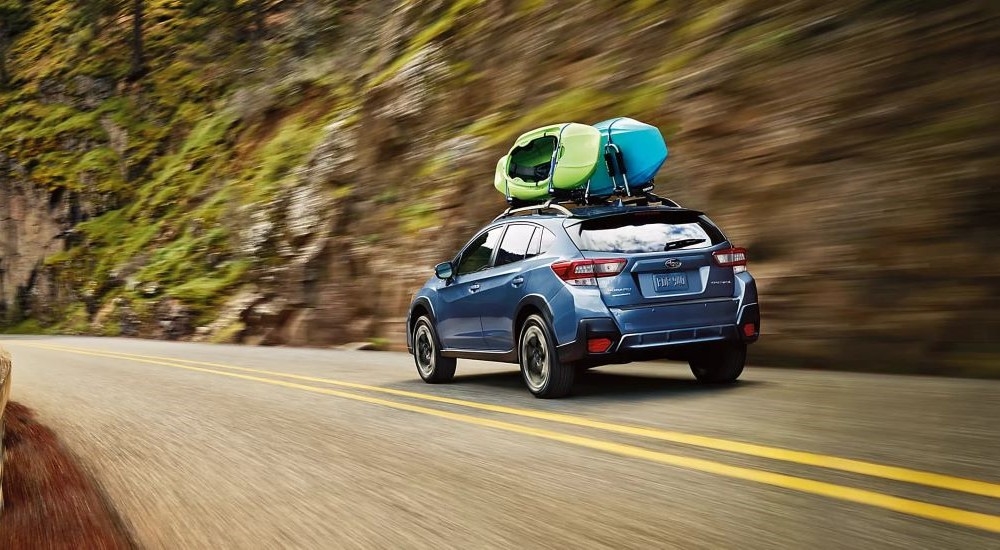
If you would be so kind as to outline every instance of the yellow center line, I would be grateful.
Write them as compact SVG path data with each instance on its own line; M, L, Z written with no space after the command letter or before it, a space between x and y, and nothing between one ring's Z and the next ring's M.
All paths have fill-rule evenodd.
M1000 499L1000 484L847 458L736 441L647 427L626 425L591 419L586 417L490 404L427 394L322 378L201 361L126 353L101 351L108 354L121 357L172 361L318 383L434 402L558 423L715 450L840 471ZM67 351L90 351L84 348L46 344L28 344Z
M933 504L836 484L701 459L665 453L636 446L591 438L399 402L348 392L243 374L192 366L165 360L123 357L105 353L32 344L25 344L32 347L98 357L105 357L206 373L348 399L499 430L551 440L626 457L738 479L875 507L913 516L950 523L1000 534L1000 516L993 515Z

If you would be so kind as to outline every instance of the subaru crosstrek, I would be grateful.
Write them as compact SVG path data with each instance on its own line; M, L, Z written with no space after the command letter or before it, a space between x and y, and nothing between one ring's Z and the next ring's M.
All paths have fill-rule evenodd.
M435 275L416 293L407 318L407 344L421 378L429 383L449 382L454 376L457 357L518 363L526 386L537 398L559 397L570 393L576 371L602 365L654 359L687 360L696 379L708 383L731 383L744 371L747 345L759 339L760 321L756 284L747 269L747 250L733 246L720 229L701 212L672 206L587 206L571 210L549 206L506 212L476 234L451 261L436 265Z

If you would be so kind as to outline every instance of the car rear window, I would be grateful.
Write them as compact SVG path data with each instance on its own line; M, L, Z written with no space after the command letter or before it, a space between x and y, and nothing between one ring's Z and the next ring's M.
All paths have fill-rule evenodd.
M619 215L607 216L583 221L567 228L569 235L581 251L621 253L637 253L660 252L667 250L687 250L710 247L725 241L725 237L718 228L696 213L684 212L654 212L647 211Z

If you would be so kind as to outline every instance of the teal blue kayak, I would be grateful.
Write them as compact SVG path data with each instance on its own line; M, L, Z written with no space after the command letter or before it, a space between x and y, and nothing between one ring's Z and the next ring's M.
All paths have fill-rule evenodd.
M587 194L593 197L611 196L616 190L624 195L628 190L634 193L648 186L667 158L668 150L659 128L628 118L620 117L600 122L594 125L600 132L603 161L591 178Z

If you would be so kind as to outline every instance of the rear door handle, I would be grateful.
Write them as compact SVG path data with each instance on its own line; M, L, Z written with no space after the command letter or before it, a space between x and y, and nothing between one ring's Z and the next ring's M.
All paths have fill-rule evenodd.
M469 287L470 292L475 292L479 290L481 288L480 284L476 283Z
M511 283L513 287L518 287L524 284L524 277L522 276L518 276L513 279Z

